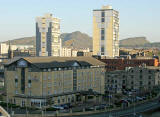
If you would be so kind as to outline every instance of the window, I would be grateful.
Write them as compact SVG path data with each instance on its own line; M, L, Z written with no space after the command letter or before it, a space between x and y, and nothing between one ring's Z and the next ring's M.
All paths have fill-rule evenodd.
M151 82L149 80L148 85L151 85Z
M18 79L16 77L15 82L15 86L17 89L18 85Z
M43 88L46 88L46 84L43 84Z
M29 91L28 95L31 96L31 91Z
M101 38L101 40L105 40L104 35L102 35Z
M72 97L72 102L74 102L74 97Z
M31 80L28 80L28 83L31 83Z
M142 70L140 70L140 73L142 73Z
M60 99L58 99L58 103L60 103Z
M103 27L101 30L101 35L104 35L105 31L105 29Z
M44 72L48 71L46 70L48 69L43 69Z
M15 83L19 82L18 81L18 79L15 79Z
M134 89L133 85L132 87L131 85L131 89Z
M57 83L55 82L54 82L54 83L55 88Z
M63 104L65 101L63 98L62 100Z
M18 87L18 83L16 81L15 85L16 89Z
M48 80L52 79L51 78L50 74L48 77Z
M32 79L31 78L30 74L29 76L28 74L28 80Z
M15 94L18 94L18 91L16 89Z
M144 76L140 75L140 79L142 79L142 77Z
M57 71L57 68L54 68L54 71Z
M48 69L48 72L52 71L50 70L52 69Z
M151 79L151 76L148 76L148 79Z
M22 100L21 105L23 107L25 107L25 102L26 101Z
M104 10L101 14L101 17L105 17L105 13Z
M51 83L48 83L48 87L51 87Z
M14 101L14 104L16 104L16 99L12 100Z
M143 83L144 82L140 81L140 85L143 85Z
M28 86L29 89L31 87L31 83L29 83Z
M114 80L110 81L113 83L114 83Z
M70 102L70 98L68 98L68 102Z
M101 18L101 22L105 22L105 18Z
M101 52L105 53L104 52L104 47L101 47Z
M132 80L131 84L133 85L134 83Z
M43 80L46 80L46 76L43 76Z
M32 87L31 86L31 79L29 79L28 82L28 88Z

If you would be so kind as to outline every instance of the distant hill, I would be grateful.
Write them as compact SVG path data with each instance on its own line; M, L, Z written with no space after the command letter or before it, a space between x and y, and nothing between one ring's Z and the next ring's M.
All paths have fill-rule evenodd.
M86 34L84 33L82 33L78 31L70 33L63 33L61 36L62 42L63 40L63 45L66 46L71 46L77 48L88 48L92 49L92 38Z
M81 31L75 31L77 32L67 33L63 33L61 34L62 44L63 46L79 48L90 48L92 51L92 37L91 37L88 35L84 33L79 32ZM141 48L150 47L148 48L153 47L160 48L160 42L156 42L152 43L147 40L146 37L132 37L134 38L130 38L124 39L119 41L120 45L120 47L133 48L139 47ZM10 40L11 44L24 45L35 45L35 42L36 40L34 36L32 37L27 37L16 39ZM8 44L8 41L7 42Z
M151 44L150 43L146 38L147 37L132 37L134 38L129 38L121 40L120 41L120 47L142 47L147 44Z
M25 37L17 39L10 40L10 43L14 45L35 45L36 40L35 37L36 36L31 36L33 37ZM8 43L8 41L5 42Z
M132 37L134 38L129 38L121 40L120 41L120 47L133 48L160 48L160 42L154 42L152 43L145 38L147 37Z
M92 49L92 38L86 34L84 33L82 33L78 31L70 33L65 33L61 34L62 44L64 46L71 46L77 48L88 48ZM35 37L34 36L32 37L27 37L16 39L11 40L10 43L14 45L14 44L21 45L35 45L36 41ZM8 43L8 41L5 42Z

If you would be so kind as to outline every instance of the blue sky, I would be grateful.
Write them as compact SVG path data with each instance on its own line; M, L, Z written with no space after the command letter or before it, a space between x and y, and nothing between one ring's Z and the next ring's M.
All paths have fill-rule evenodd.
M61 18L61 32L63 33L77 31L77 30L88 34L92 36L92 9L98 9L102 7L102 5L112 5L112 7L120 12L120 39L129 37L142 36L146 36L148 40L153 42L160 41L160 10L159 3L160 5L160 0L0 0L0 41L8 40L16 38L32 36L36 35L35 34L35 16L41 16L45 13L52 13L56 17Z

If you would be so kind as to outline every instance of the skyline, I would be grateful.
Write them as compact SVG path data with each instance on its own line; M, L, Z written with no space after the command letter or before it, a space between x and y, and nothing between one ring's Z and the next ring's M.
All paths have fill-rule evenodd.
M41 16L46 13L52 13L54 17L57 17L61 19L61 33L68 33L76 31L80 31L89 35L92 36L92 14L94 9L101 9L102 5L112 5L113 9L119 11L120 15L120 40L126 38L130 37L145 36L149 41L154 42L158 42L160 35L158 32L160 23L159 24L160 16L158 16L158 12L160 9L158 5L160 1L154 0L153 1L145 0L138 1L138 0L131 1L125 0L121 1L117 0L86 0L88 1L83 0L79 1L69 0L68 1L64 0L59 1L53 0L52 1L48 0L43 1L39 2L38 0L33 0L35 1L30 0L26 1L22 0L17 0L11 1L8 0L0 2L0 11L1 15L0 30L1 31L0 38L1 41L11 40L17 38L35 36L35 19L37 16Z

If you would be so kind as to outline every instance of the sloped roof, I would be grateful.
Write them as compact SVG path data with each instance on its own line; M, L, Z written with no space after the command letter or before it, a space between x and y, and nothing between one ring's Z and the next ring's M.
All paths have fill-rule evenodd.
M72 64L76 62L81 66L105 66L105 63L102 62L92 57L23 57L21 58L14 58L10 60L8 60L8 62L4 65L9 65L21 59L23 59L41 68L47 68L52 66L57 67L65 67L70 66L74 65Z

